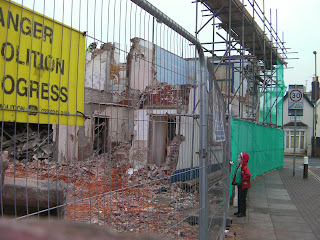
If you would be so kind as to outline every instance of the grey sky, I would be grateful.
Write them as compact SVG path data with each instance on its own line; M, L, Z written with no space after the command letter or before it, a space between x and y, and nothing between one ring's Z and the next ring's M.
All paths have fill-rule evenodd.
M89 35L105 41L113 41L122 43L121 49L125 50L122 59L125 59L125 52L129 51L130 45L128 39L135 36L139 36L150 40L152 23L152 19L148 16L142 15L143 21L147 21L147 27L143 27L139 22L140 17L136 17L134 21L130 19L129 15L141 14L130 1L122 0L67 0L53 0L49 1L39 0L15 0L32 9L35 5L35 10L48 16L53 18L53 11L56 19L74 27L83 31L89 29ZM307 90L310 90L311 82L315 72L315 61L313 51L317 51L320 56L320 33L319 29L320 19L320 0L309 0L303 1L297 0L256 0L260 7L263 8L263 1L265 2L265 10L267 18L270 19L270 8L272 9L271 16L274 28L276 28L276 8L278 12L278 32L281 39L284 35L285 46L288 48L288 58L300 58L296 60L287 59L288 67L284 72L284 77L286 85L293 84L299 84L306 85L307 79ZM195 33L195 4L190 0L148 0L154 5L190 32ZM206 27L199 36L201 41L212 41L212 27ZM202 5L199 3L199 12L198 27L202 26L208 18L201 18ZM163 26L156 24L158 31L163 31ZM116 27L112 29L112 25L106 24L114 22ZM94 19L94 8L96 16ZM320 61L320 57L318 57L318 64ZM244 0L245 4L249 0ZM289 52L299 52L296 54ZM121 10L121 14L117 14Z
M311 85L312 77L315 73L315 61L313 51L317 51L319 56L317 62L320 63L320 32L319 28L320 22L320 0L308 0L304 1L298 0L264 0L265 4L265 10L267 18L270 19L270 7L274 29L276 26L276 8L278 13L278 33L281 39L283 34L285 45L289 52L298 52L298 54L288 54L288 58L300 58L296 60L287 59L288 67L284 72L284 77L286 85L293 84L299 84L306 85L306 80L308 80L307 85L307 90L311 90ZM177 22L191 32L195 32L195 4L185 0L149 0L151 3L171 17ZM206 31L199 36L200 40L205 40L212 36ZM261 8L263 7L263 0L256 0ZM206 21L199 19L199 26ZM320 71L319 63L318 65L318 76Z

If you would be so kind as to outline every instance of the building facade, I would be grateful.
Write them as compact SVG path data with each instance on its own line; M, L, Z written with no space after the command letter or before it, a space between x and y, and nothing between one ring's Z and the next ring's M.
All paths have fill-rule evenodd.
M306 95L304 95L303 102L303 116L296 116L296 153L298 154L310 156L312 155L312 139L314 134L314 130L313 126L314 122L314 111L315 109L313 104ZM295 116L288 116L288 102L289 98L288 93L284 96L283 103L283 129L285 132L285 137L284 141L285 145L285 151L284 149L285 154L293 154L294 150L294 122Z

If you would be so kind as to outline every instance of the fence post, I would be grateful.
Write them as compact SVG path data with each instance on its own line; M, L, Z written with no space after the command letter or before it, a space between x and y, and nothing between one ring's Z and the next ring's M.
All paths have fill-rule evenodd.
M200 126L199 149L199 183L200 187L199 200L199 240L208 240L208 197L207 193L208 188L207 173L207 98L206 85L205 68L206 66L204 54L201 44L196 37L191 34L174 21L159 10L151 4L145 0L130 0L149 13L160 21L167 26L172 29L195 45L199 55L200 65L200 83L199 90L200 94L199 98L200 112Z
M207 150L208 152L207 145L207 108L206 104L207 102L206 95L207 97L206 88L206 82L204 61L200 61L200 70L201 74L200 81L200 133L199 143L200 153L199 166L200 170L199 183L200 187L199 189L200 201L199 203L200 213L199 239L204 240L208 239L208 181L207 168L208 170L207 161Z

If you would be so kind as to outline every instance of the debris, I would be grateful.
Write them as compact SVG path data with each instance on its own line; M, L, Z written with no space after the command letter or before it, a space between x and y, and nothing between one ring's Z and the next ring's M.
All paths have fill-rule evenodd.
M27 161L48 159L51 160L53 156L53 134L52 130L48 130L48 126L46 125L31 124L15 123L10 123L6 122L3 128L0 128L0 132L1 130L10 139L3 142L1 146L3 150L8 152L8 158L11 157L18 160L27 160Z
M8 152L6 151L5 150L2 154L1 158L2 158L1 174L1 178L0 195L1 200L2 198L3 189L5 178L5 173L9 166L8 156Z
M180 183L180 187L187 192L193 192L198 191L199 187L199 178L196 178L194 179ZM222 170L217 170L219 171L215 171L209 174L208 175L208 182L209 186L211 186L217 183L221 180L223 175Z
M176 135L170 143L167 148L167 152L166 163L170 170L171 169L175 169L177 165L179 157L179 153L180 145L185 139L185 137L181 135Z
M183 203L175 203L174 207L177 211L181 211L186 210L193 208L193 203L191 202L185 202Z
M190 215L186 217L185 221L189 223L191 225L198 225L199 223L199 216L197 215Z
M159 194L165 192L167 192L167 189L163 186L161 187L157 190L158 195Z
M52 220L48 221L41 219L41 221L38 220L18 221L13 224L6 219L1 219L0 224L1 238L6 240L27 239L47 240L49 239L62 240L66 239L73 240L102 240L100 239L109 240L157 240L164 239L154 236L148 235L144 233L119 233L107 228L99 226L95 224L87 224L71 222L57 222ZM128 231L134 231L134 229L128 229Z
M42 161L34 161L16 164L11 163L7 171L6 176L12 179L13 177L27 179L29 184L32 180L36 182L38 180L46 182L49 180L54 183L64 181L67 187L67 204L64 209L66 220L88 222L109 227L118 231L122 231L147 232L155 234L159 234L167 230L166 237L177 237L177 231L181 231L181 237L185 235L187 239L195 239L198 235L198 226L185 223L179 223L186 215L196 211L199 203L197 196L191 193L187 193L180 188L178 183L170 184L170 177L173 172L164 167L159 167L155 165L149 165L140 169L135 169L125 161L104 161L104 155L88 158L81 162L75 161L63 163L48 162ZM175 208L174 202L175 200L179 209ZM151 172L155 177L149 178ZM158 179L156 178L162 174L162 178ZM171 228L172 225L178 225L174 228ZM162 194L157 194L159 189Z
M185 233L184 232L179 230L178 233L178 237L186 237Z
M127 170L127 174L130 175L131 175L138 171L138 170L134 168L130 168Z

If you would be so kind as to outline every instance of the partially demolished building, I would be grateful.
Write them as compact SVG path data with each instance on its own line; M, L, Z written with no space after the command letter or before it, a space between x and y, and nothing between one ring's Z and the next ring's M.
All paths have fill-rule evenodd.
M188 64L188 60L183 59L149 42L139 38L131 39L132 45L125 64L119 62L119 48L114 44L104 44L92 54L91 59L86 61L85 115L89 118L85 120L85 134L86 144L92 145L85 148L93 154L96 149L105 149L96 153L111 151L113 147L118 147L123 144L127 146L126 158L136 166L141 167L148 163L162 166L166 164L176 167L178 160L179 145L185 140L184 131L180 124L183 119L182 115L188 114L190 101L193 97L193 68L194 64ZM179 69L179 72L164 68L168 66L173 69ZM91 146L99 142L101 146Z

